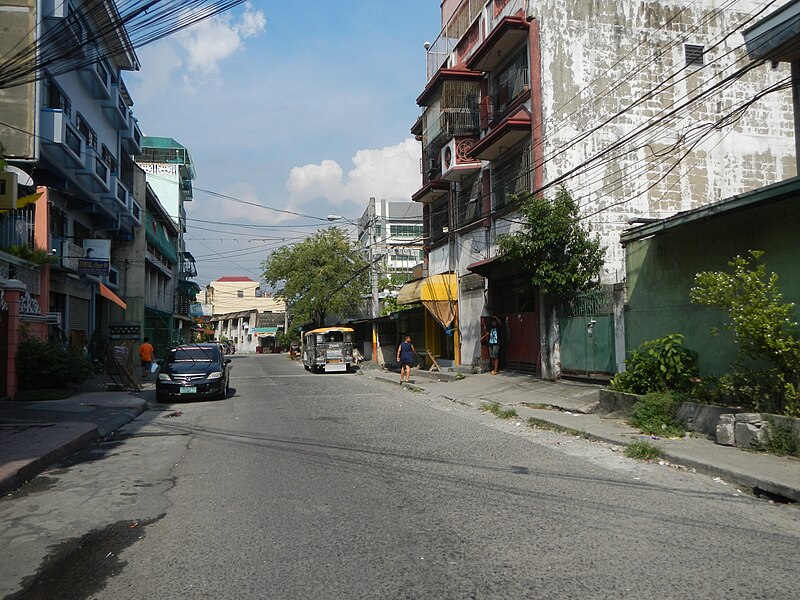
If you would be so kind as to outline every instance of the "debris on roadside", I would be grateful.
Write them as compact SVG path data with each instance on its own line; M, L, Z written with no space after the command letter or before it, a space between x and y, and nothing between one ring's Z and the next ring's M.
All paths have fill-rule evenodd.
M182 411L176 410L165 415L164 418L178 417L182 416Z

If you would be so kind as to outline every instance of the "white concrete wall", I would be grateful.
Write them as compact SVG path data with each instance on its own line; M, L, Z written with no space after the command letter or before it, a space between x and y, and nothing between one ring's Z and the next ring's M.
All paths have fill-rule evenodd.
M544 139L544 182L552 181L605 150L621 138L659 116L748 62L742 44L741 30L757 3L737 2L734 10L719 10L717 1L663 3L658 1L602 0L595 2L568 0L548 0L535 3L534 13L540 23L542 64ZM618 237L629 219L639 216L661 218L748 191L795 175L791 92L773 93L750 108L738 123L713 134L692 148L692 127L713 123L760 91L790 74L788 64L775 69L764 64L729 88L715 92L708 100L692 104L690 109L624 147L626 152L614 152L593 167L563 181L581 207L585 223L598 233L608 248L604 282L620 281L624 275L624 258ZM665 83L663 90L577 143L576 137L592 130L661 83ZM706 66L699 69L685 67L684 43L704 45ZM725 31L733 34L723 40Z

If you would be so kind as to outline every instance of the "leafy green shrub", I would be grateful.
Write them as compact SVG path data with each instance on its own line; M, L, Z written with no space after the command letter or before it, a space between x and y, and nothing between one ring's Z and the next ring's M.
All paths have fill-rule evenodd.
M623 453L626 457L644 461L650 460L654 460L660 457L660 449L656 446L644 440L637 440L624 449Z
M51 255L45 250L29 248L28 246L18 245L13 245L2 249L7 253L38 265L53 264L59 259Z
M762 259L765 252L751 249L749 257L737 256L727 263L732 272L716 271L697 273L694 286L690 292L692 302L721 309L729 313L724 327L734 333L736 343L742 358L752 361L753 365L768 364L764 367L743 368L739 365L729 378L729 383L736 393L754 408L791 415L800 415L800 330L794 318L794 303L785 303L778 287L778 275L774 272L768 275ZM738 390L739 385L745 386L743 391Z
M632 416L630 422L633 426L639 428L642 432L653 435L661 435L667 437L682 437L685 433L685 428L676 416L676 410L682 399L668 392L650 392L639 399L633 406L631 410Z
M774 454L782 456L787 455L800 457L800 441L789 424L782 422L777 422L773 419L770 419L770 433L768 451Z
M65 348L60 343L53 341L47 343L23 329L16 361L19 388L25 390L63 387L70 383L75 384L81 383L91 376L93 369L91 364L85 359L80 351Z
M638 394L671 390L685 392L691 389L693 380L698 373L695 365L696 353L682 346L684 334L672 333L662 338L642 343L637 349L629 353L629 357L626 361L626 371L617 374L608 386L614 390Z
M735 406L756 412L762 412L780 414L784 412L784 395L786 391L782 373L777 368L760 369L750 368L738 363L731 372L719 377L716 383L718 398L718 402L724 405Z

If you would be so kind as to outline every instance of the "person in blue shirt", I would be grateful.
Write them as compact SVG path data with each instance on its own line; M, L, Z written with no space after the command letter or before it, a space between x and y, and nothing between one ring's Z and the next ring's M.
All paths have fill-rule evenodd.
M416 352L411 340L411 335L404 335L404 341L398 346L396 359L401 364L400 377L401 385L404 381L409 384L410 373L414 355Z
M492 367L491 374L496 375L499 369L500 337L500 321L497 316L492 316L491 321L491 325L488 331L483 331L482 340L486 342L488 346L489 357L491 362Z

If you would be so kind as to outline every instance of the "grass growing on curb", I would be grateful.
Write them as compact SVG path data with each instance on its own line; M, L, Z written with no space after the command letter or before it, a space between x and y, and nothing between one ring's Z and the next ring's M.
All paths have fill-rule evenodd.
M658 459L660 456L660 449L656 446L644 440L637 440L624 449L624 455L630 458L645 461Z
M535 409L550 410L555 407L551 404L543 403L539 403L533 402L535 403L523 403L524 406L528 408Z
M587 434L581 431L562 426L543 420L534 417L530 417L527 422L530 427L561 433L583 438L588 439Z
M480 407L482 411L489 412L493 414L497 417L503 419L509 419L519 417L515 409L503 409L499 403L493 402L495 403L482 403Z

